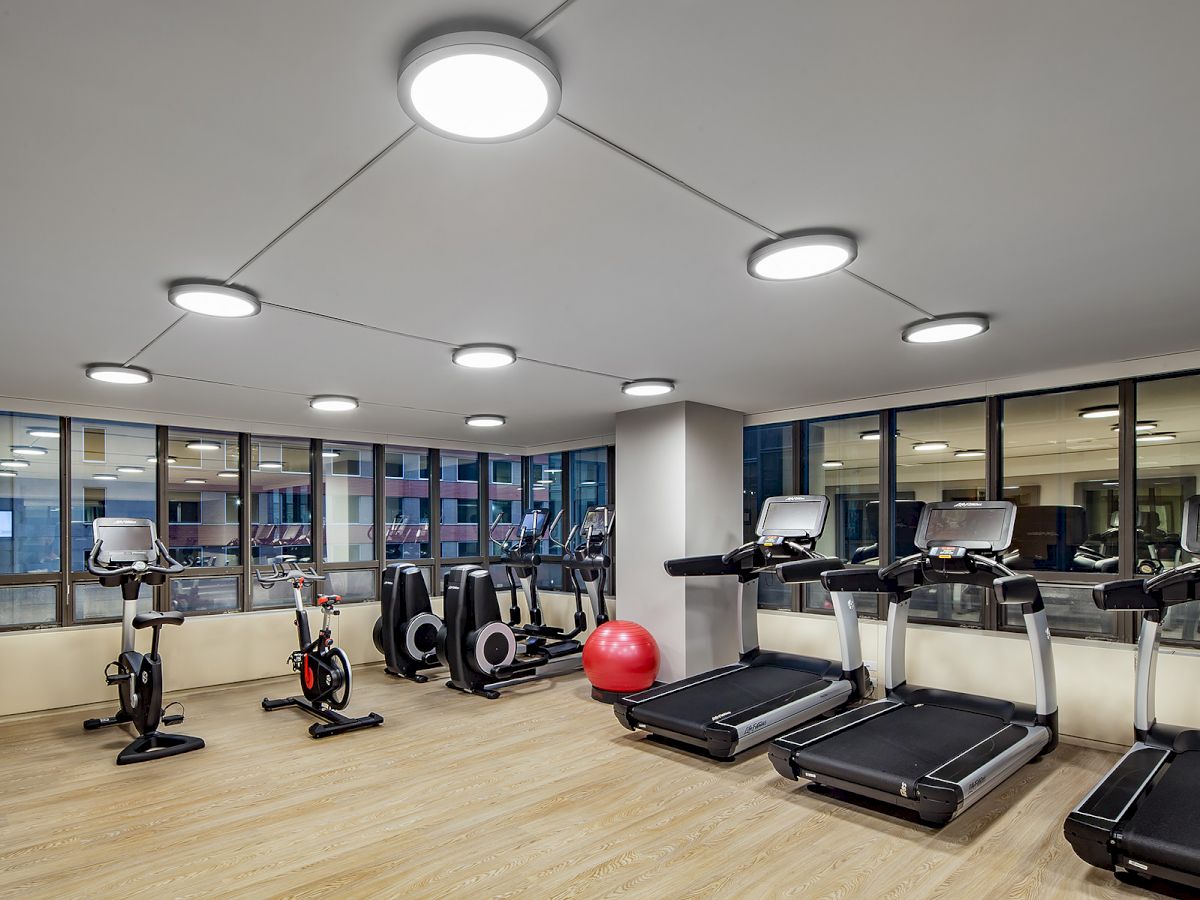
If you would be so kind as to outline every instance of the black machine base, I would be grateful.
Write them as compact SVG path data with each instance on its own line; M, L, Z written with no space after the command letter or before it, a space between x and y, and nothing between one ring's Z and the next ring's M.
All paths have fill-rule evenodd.
M611 705L624 696L628 696L628 692L612 691L607 691L593 686L591 689L591 698L599 702Z
M120 710L112 716L95 718L86 720L83 724L84 730L93 730L109 726L128 723L132 722L132 716L128 715L124 710Z
M482 688L478 688L472 689L464 687L452 681L446 681L446 686L464 693L473 694L491 700L499 699L501 695L497 690Z
M118 754L116 761L117 765L127 765L181 754L204 748L205 744L203 739L192 736L159 732L155 731L139 736Z
M318 705L302 697L290 697L278 699L263 698L262 705L263 709L268 711L295 706L316 717L324 720L326 724L313 723L308 731L315 739L368 727L377 726L383 724L383 717L373 711L365 716L355 718L346 716L324 705Z

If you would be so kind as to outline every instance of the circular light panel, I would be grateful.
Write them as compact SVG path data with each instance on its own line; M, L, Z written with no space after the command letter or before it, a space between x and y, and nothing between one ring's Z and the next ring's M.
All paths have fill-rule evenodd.
M20 469L29 468L30 464L27 460L17 459L5 459L0 461L0 468L9 469Z
M856 240L846 235L836 234L808 234L774 241L752 252L747 265L749 274L762 280L783 281L800 280L830 273L843 268L854 260L857 254Z
M132 466L116 466L116 473L127 474L141 474L145 472L144 467Z
M1080 410L1078 414L1080 418L1089 419L1116 418L1119 417L1120 412L1118 407L1113 405L1104 405L1085 408Z
M275 471L283 469L283 464L280 462L264 461L266 462L260 462L258 468L261 470Z
M505 345L479 344L470 344L455 349L452 354L452 361L457 365L470 368L497 368L513 364L516 359L516 353L514 349Z
M642 397L663 395L672 392L675 388L675 383L668 379L649 379L638 379L624 383L622 387L622 392L630 396Z
M942 441L926 441L913 444L912 449L917 452L932 452L944 450L949 448L948 442Z
M881 432L877 430L872 431L868 431L860 433L860 440L867 441L881 441Z
M98 473L93 476L93 480L110 481L118 480L118 476L110 473Z
M1177 437L1175 433L1170 433L1165 432L1161 433L1157 433L1140 435L1135 438L1136 442L1145 444L1154 443L1162 443L1174 441Z
M235 479L239 477L239 473L235 470L224 470L217 473L217 477L227 479Z
M420 44L403 59L398 84L398 98L407 115L425 128L444 137L470 142L491 143L516 139L539 130L556 115L561 98L561 84L551 59L536 47L516 37L492 32L462 32L444 35Z
M1158 423L1155 421L1144 420L1136 423L1134 427L1135 432L1140 434L1154 431L1157 427ZM1111 426L1110 430L1115 433L1120 432L1120 424L1118 423Z
M340 451L332 449L322 449L322 457L326 459L335 459L340 457Z
M500 415L484 414L477 414L465 417L465 424L474 427L496 427L503 426L506 422L506 418Z
M823 469L838 469L844 467L844 462L839 460L828 460L821 463Z
M0 477L14 478L17 477L17 473L14 471L6 469L0 469Z
M218 451L222 448L219 443L209 440L194 440L186 443L188 449L200 451Z
M149 371L143 368L131 366L124 366L113 364L94 364L86 367L85 372L88 378L106 383L127 385L144 384L151 382L153 377Z
M37 457L46 456L49 451L45 448L28 445L12 445L10 449L15 456L22 456Z
M310 407L316 410L333 412L348 411L358 408L359 403L356 398L340 395L319 395L310 399Z
M194 484L192 485L206 484L205 479L195 478L188 478L183 480L185 484Z
M982 458L986 456L986 452L983 450L959 450L954 453L954 458L965 459L971 459Z
M228 286L199 283L180 283L170 287L168 291L168 299L171 304L185 311L207 316L225 318L237 318L253 316L261 311L261 302L249 291Z
M56 439L60 436L57 428L46 426L35 426L27 429L27 433L30 437Z
M987 331L991 324L986 316L971 314L940 316L911 323L902 330L902 338L905 342L922 344L951 342L975 336Z

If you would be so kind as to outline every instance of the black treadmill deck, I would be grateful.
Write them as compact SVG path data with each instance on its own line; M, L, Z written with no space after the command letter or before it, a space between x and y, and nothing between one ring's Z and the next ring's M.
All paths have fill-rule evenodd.
M1177 755L1167 766L1163 774L1139 802L1133 815L1121 828L1121 852L1130 859L1189 873L1200 874L1200 819L1197 815L1197 798L1200 794L1200 751L1189 751Z
M831 683L828 679L799 669L768 665L752 665L639 704L633 708L632 714L637 723L678 733L701 740L705 739L705 729L716 716L744 711L756 706L773 703L776 708L800 697L815 693Z
M791 760L794 767L899 797L913 798L917 780L932 773L972 747L1005 730L1007 722L1001 717L931 704L901 706L796 751Z

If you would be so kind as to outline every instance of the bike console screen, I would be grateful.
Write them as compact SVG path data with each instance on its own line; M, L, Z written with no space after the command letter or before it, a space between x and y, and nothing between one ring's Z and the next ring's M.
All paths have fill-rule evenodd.
M93 540L102 545L96 560L103 565L131 563L139 561L152 562L157 559L158 554L155 545L156 534L152 523L146 519L103 517L93 520Z
M1015 506L1007 501L982 502L949 502L928 504L923 511L917 530L916 546L934 555L943 556L942 550L980 550L990 552L1001 552L1011 543L1015 514Z

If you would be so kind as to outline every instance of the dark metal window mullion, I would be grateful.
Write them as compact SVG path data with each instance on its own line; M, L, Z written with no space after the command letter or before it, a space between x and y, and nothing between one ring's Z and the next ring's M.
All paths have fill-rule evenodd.
M797 420L791 423L792 464L790 475L794 491L798 494L806 494L808 489L804 462L805 454L805 422ZM792 587L791 600L793 612L803 612L808 588L805 584L797 584Z
M430 504L428 530L434 594L440 593L441 578L440 503L441 466L440 449L431 447L428 451L429 469L429 488Z
M878 544L878 555L881 565L888 565L895 557L895 499L896 477L896 413L893 408L879 411L878 423L880 432L879 475L879 520L877 524ZM876 611L879 618L886 620L889 602L886 596L878 594Z
M71 537L72 501L70 474L72 454L71 441L71 420L67 417L59 417L59 447L60 459L59 486L60 500L59 507L60 517L59 526L60 548L60 579L57 614L59 625L66 626L73 624L74 612L72 603L70 574L72 553L70 542Z
M239 452L239 494L240 498L239 535L239 546L241 550L241 580L240 603L242 611L250 611L253 607L252 597L253 589L253 545L251 524L253 496L252 491L251 441L249 433L238 434Z
M616 480L616 449L614 444L609 444L606 449L606 457L608 481L606 502L611 509L616 510L615 498ZM610 598L616 596L616 540L610 537L609 544L609 553L610 561L607 592ZM616 527L614 522L614 532Z
M310 508L310 529L312 552L312 564L319 574L324 575L324 507L323 484L323 439L311 439L310 444L310 489L311 493Z
M478 467L479 477L479 507L480 511L478 527L480 552L484 559L488 560L490 545L488 541L490 536L488 526L490 522L490 485L491 481L490 460L490 453L480 451L478 455L479 463Z
M168 489L169 479L167 460L169 449L169 431L166 425L157 425L155 434L156 448L155 456L156 504L156 528L159 538L166 548L171 551L169 526L170 522ZM172 581L175 576L168 576L162 585L156 586L153 590L153 608L163 612L169 608L169 599Z
M374 543L373 552L381 574L387 563L386 550L386 448L380 444L372 444L374 481L374 502L373 506L374 534Z
M985 498L989 500L999 500L1003 498L1003 404L998 396L990 396L985 399ZM1002 625L1000 609L992 590L986 589L985 600L981 625L986 630L993 631L1000 630Z
M1137 485L1137 450L1136 433L1137 411L1137 383L1135 379L1123 379L1118 384L1118 405L1119 409L1118 430L1118 525L1119 577L1125 579L1134 578L1137 549L1136 535L1138 520ZM1135 641L1135 613L1128 612L1120 615L1116 637L1120 641L1128 643Z

